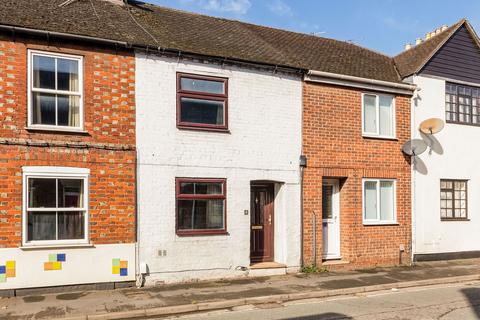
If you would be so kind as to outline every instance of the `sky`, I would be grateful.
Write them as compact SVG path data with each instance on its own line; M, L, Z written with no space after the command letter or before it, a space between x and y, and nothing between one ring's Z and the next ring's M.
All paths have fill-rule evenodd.
M402 51L406 43L415 43L416 38L424 38L426 33L446 24L450 26L462 18L467 18L480 35L480 0L474 0L329 0L177 0L142 0L158 5L257 24L347 41L390 55L395 55Z

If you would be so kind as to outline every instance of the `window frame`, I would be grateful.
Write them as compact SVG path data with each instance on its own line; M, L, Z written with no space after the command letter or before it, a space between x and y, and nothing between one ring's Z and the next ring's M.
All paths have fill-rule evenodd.
M83 132L84 132L84 56L61 53L29 49L28 51L27 72L27 129L32 129L50 131ZM45 89L39 89L33 88L33 56L40 56L54 58L59 58L76 61L78 62L79 84L79 88L78 92L66 91L67 90ZM37 124L33 124L33 92L37 92L53 94L74 95L79 97L79 127L57 125ZM57 72L55 72L55 78L57 78ZM57 111L57 104L56 106L56 113Z
M175 224L176 236L191 236L224 235L228 235L227 228L227 187L225 178L175 178L175 209L176 213ZM179 229L179 211L178 200L194 200L196 199L219 199L224 200L223 213L223 219L224 223L222 229ZM180 193L180 184L185 182L190 183L221 183L222 185L223 195L212 195L204 194L206 195L183 194Z
M474 115L473 113L473 99L478 99L480 103L480 98L476 98L473 94L469 95L463 95L458 92L458 88L459 86L467 88L471 90L471 91L476 90L480 91L480 87L466 84L459 83L451 81L445 81L445 88L444 86L445 92L444 103L445 119L446 123L473 126L480 126L480 121L477 123L473 122ZM447 102L446 96L448 94L453 95L447 92L447 86L450 85L456 86L455 103L458 112L447 111L447 103L453 104L451 102ZM470 99L470 103L469 108L470 114L469 112L470 121L468 122L459 120L461 114L465 115L467 113L460 113L460 107L459 98L461 97ZM458 120L449 120L447 114L454 114ZM480 112L480 104L474 107ZM480 113L475 116L480 118ZM447 178L443 180L448 180Z
M35 166L31 167L22 167L22 246L26 247L57 246L82 245L89 244L89 182L90 170L85 168L63 167L50 167ZM38 240L28 241L28 180L31 178L65 179L79 179L83 180L83 204L83 210L73 209L71 211L84 211L84 239L60 240ZM37 208L33 211L41 212L42 211L68 211L70 210L52 210L52 208Z
M383 178L362 178L362 217L363 225L394 225L398 224L397 213L397 180L389 178L381 179ZM380 217L380 200L380 182L393 182L393 193L394 197L393 202L393 220L381 220ZM377 184L376 192L377 198L376 196L377 202L377 219L365 219L365 182L376 182Z
M468 208L468 185L469 179L445 179L441 178L440 180L440 184L439 188L440 192L439 196L440 202L440 220L443 221L469 221ZM465 217L456 217L455 214L455 187L454 189L455 182L464 182L465 184ZM442 217L441 211L442 209L441 200L442 202L441 193L445 190L452 190L452 211L453 217L451 218L446 217ZM453 189L442 189L441 185L442 181L448 182L452 182Z
M206 131L228 132L228 78L224 77L208 76L181 72L177 72L176 87L176 124L178 129L184 129ZM224 125L217 125L197 123L181 121L181 98L185 98L189 98L203 100L222 101L224 105L223 115L224 119ZM181 87L181 78L186 78L211 81L223 82L224 86L224 94L205 93L196 91L182 90Z
M383 94L367 92L363 92L361 95L361 116L362 136L365 137L384 139L396 139L396 96L389 94ZM392 136L380 134L379 117L380 119L380 96L388 97L392 99L392 117L391 121L392 129ZM364 97L366 96L375 96L376 104L376 132L374 133L365 131L365 110Z

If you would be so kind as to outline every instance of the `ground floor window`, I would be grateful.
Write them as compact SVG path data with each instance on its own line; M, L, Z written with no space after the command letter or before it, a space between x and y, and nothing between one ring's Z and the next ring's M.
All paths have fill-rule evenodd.
M458 180L442 179L440 182L441 186L440 187L440 211L442 220L467 219L467 180Z
M66 243L86 243L88 238L88 169L57 167L23 167L24 199L24 244L29 245L41 244L39 245Z
M363 179L363 218L364 224L383 224L396 223L396 184L395 180L387 179Z
M225 211L226 205L226 179L208 179L186 178L176 178L176 193L177 223L176 231L178 235L215 234L226 233L226 215Z

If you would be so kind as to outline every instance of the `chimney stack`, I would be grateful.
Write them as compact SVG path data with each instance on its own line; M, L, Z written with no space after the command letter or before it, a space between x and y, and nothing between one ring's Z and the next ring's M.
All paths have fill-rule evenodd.
M422 43L422 39L421 38L417 38L415 44L416 45L418 45Z
M411 44L409 43L408 42L405 46L405 50L407 50L411 49Z

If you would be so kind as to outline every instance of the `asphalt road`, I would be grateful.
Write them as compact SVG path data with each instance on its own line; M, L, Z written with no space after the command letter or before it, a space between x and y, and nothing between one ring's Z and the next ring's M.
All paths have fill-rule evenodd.
M246 306L233 310L222 310L200 314L196 314L167 318L179 320L222 320L226 319L231 320L247 319L258 320L280 319L284 320L291 319L301 320L352 319L393 319L397 320L410 319L440 319L444 320L455 319L463 320L474 319L480 319L480 282L457 285L404 289L396 291L378 292L370 294L342 297L326 300L308 300L298 301L281 304L275 304L256 306Z

